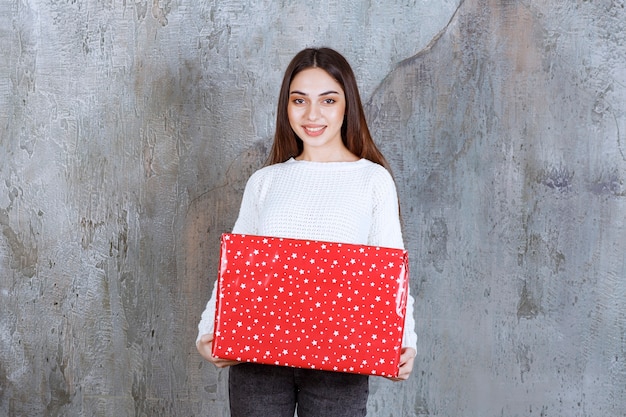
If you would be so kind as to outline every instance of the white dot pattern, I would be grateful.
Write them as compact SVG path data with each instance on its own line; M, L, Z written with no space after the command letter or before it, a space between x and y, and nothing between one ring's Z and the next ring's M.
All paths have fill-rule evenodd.
M397 376L402 338L408 286L408 264L406 250L399 249L328 242L234 234L223 234L221 244L221 260L218 287L213 355L222 358L268 364L384 376Z

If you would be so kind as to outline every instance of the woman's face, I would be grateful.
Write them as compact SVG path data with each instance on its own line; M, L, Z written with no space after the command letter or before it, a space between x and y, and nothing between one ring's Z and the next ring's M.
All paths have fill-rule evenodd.
M325 71L319 68L309 68L298 73L292 80L289 91L289 102L287 110L290 125L298 137L303 141L305 153L322 151L326 153L330 151L338 150L344 147L341 137L341 128L344 120L345 110L345 97L344 92L339 83Z

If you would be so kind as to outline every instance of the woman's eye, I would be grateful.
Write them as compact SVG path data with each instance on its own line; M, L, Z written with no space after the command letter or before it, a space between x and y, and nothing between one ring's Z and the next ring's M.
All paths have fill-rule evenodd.
M304 99L300 98L297 98L293 100L293 103L296 104L302 104L304 103Z
M326 99L324 101L325 104L332 104L336 102L334 99L330 98Z

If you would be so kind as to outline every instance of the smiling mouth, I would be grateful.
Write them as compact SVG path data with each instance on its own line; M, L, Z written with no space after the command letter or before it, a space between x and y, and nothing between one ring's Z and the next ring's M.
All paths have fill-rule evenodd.
M309 127L303 126L304 129L306 133L310 136L317 136L322 134L326 127L327 126Z

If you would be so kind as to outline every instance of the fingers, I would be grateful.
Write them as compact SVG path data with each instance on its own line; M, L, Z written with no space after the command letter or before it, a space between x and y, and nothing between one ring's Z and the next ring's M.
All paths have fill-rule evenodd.
M400 366L401 366L409 362L412 364L416 355L416 350L412 348L403 348L401 352L400 362Z
M414 359L416 355L415 349L409 348L403 348L400 359L399 372L397 377L387 378L395 382L407 380L412 372L414 363Z
M199 352L203 358L212 363L219 368L223 368L234 365L238 364L239 362L227 359L219 358L212 356L212 351L213 335L209 334L204 334L201 338L196 345Z
M236 365L240 363L241 362L226 359L222 359L213 357L214 361L210 361L218 368L227 368L225 367Z
M198 351L205 360L211 361L212 355L211 356L212 343L212 339L213 339L212 335L203 335L196 345Z

